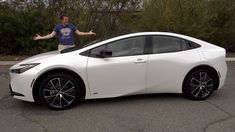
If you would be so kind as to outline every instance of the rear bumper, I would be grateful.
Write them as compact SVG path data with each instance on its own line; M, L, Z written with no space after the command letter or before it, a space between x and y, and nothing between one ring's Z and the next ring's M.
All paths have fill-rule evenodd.
M227 64L224 60L224 63L220 64L218 67L218 71L217 71L220 78L220 83L218 89L222 88L225 84L225 83L227 76Z

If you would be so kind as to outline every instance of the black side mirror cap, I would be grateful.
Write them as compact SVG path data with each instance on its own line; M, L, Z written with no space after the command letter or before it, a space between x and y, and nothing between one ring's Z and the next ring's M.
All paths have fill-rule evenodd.
M110 50L105 49L100 52L100 56L103 58L110 57L112 56L112 51Z

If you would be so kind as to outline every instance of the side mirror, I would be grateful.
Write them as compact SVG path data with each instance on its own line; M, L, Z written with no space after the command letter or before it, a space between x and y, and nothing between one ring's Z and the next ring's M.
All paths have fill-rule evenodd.
M105 49L100 52L100 56L103 58L110 57L112 56L112 51L110 50Z

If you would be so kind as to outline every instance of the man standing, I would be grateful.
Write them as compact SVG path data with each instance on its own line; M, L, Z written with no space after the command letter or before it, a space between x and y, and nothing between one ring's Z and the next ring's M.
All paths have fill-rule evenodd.
M67 48L75 47L74 40L73 36L74 34L75 33L80 36L91 35L96 35L96 33L92 32L92 30L88 32L80 32L73 24L69 23L69 17L65 15L61 15L63 16L60 16L61 23L56 25L54 28L54 29L50 34L43 36L41 36L37 34L36 35L34 38L34 40L38 40L47 39L53 38L56 34L58 37L59 41L58 50L60 51Z

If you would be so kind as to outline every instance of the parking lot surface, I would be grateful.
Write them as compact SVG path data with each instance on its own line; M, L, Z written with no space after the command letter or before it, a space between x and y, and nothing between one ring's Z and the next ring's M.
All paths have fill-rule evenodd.
M53 111L38 104L26 102L14 99L9 95L8 91L9 79L8 70L9 66L0 66L0 131L5 132L16 132L20 131L31 132L84 132L164 132L235 132L235 62L227 62L228 66L228 73L225 86L221 89L214 92L210 98L204 101L195 101L189 100L178 94L161 94L143 95L124 97L109 99L99 99L87 100L82 104L74 107L68 110L60 111Z

